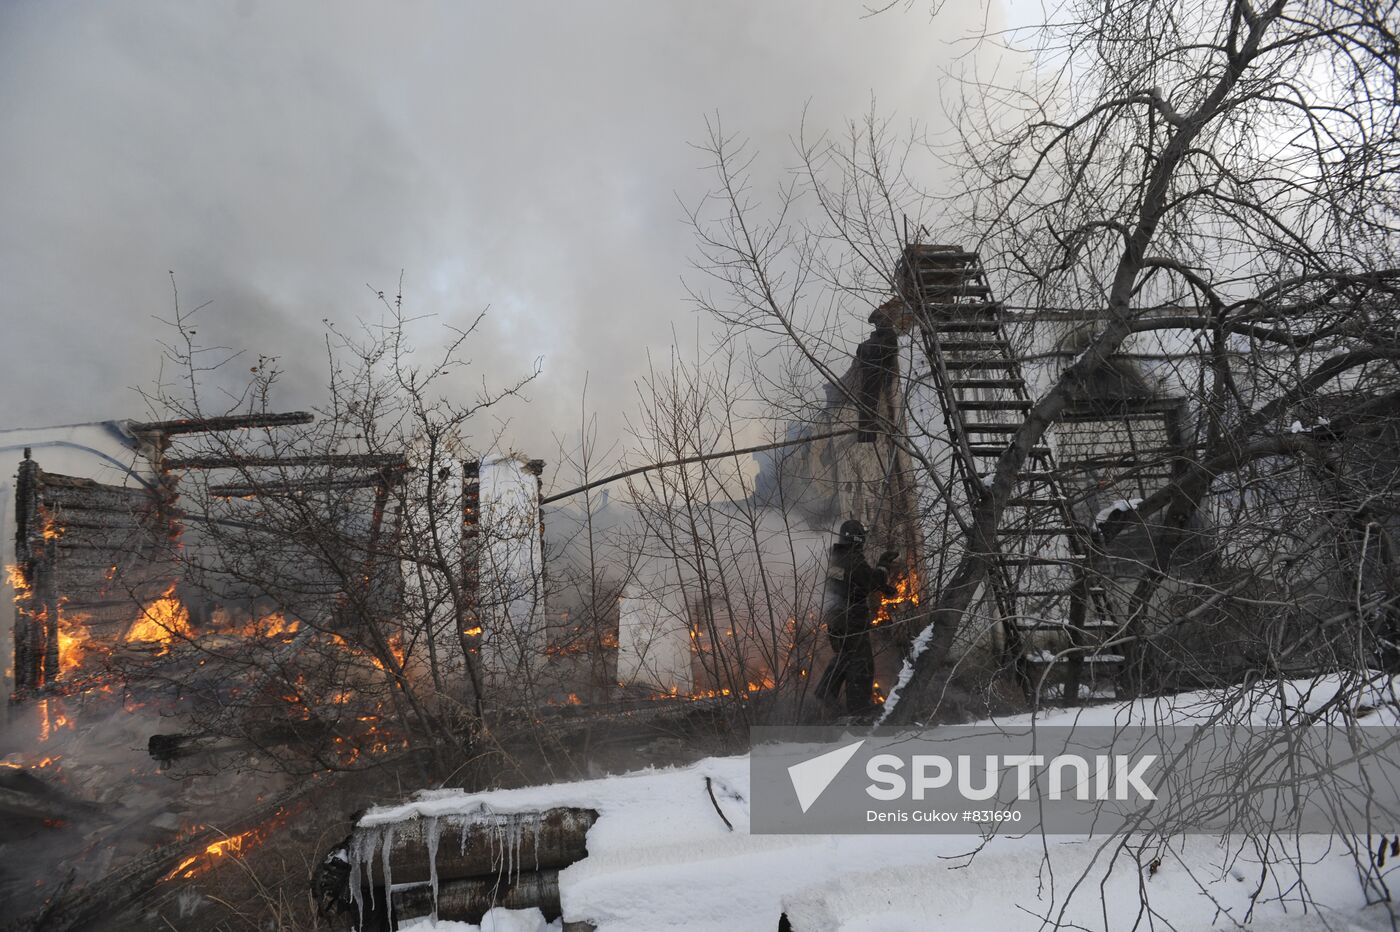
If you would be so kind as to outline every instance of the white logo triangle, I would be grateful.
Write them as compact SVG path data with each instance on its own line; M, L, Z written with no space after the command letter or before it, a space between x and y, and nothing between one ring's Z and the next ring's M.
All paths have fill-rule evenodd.
M863 744L865 738L853 743L789 767L788 772L802 812L807 812Z

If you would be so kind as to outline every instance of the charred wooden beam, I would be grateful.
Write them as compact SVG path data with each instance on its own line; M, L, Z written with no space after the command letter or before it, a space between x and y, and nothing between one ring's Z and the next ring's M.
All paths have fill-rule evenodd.
M45 476L27 447L17 474L15 551L18 577L11 582L15 587L14 656L14 702L23 699L26 694L55 679L59 673L58 602L55 578L56 547L49 517L43 505Z
M17 475L16 486L16 529L15 544L16 574L10 582L15 589L15 609L13 633L14 667L15 699L41 684L41 665L36 654L40 641L35 613L32 607L34 561L34 528L39 527L39 541L42 542L42 519L40 515L37 488L38 468L31 458L31 451L26 447Z
M134 496L145 496L150 494L149 489L143 488L128 488L124 486L115 486L87 478L63 475L49 472L44 472L44 486L46 491L61 489L104 489L128 493Z
M107 514L120 517L129 517L136 521L153 521L162 517L159 505L154 502L125 501L103 496L99 494L79 500L50 499L47 504L64 514L71 512L81 512L87 514Z
M203 418L188 418L151 422L127 422L128 429L137 434L161 434L167 436L181 434L227 431L258 428L269 428L307 424L314 421L315 415L309 412L288 412L222 416Z
M130 513L123 514L82 511L76 515L60 514L57 519L65 536L70 536L76 531L112 531L145 532L149 529L139 522L131 519Z
M176 733L152 735L148 740L148 755L164 766L180 759L227 752L264 749L276 746L320 741L332 731L330 723L318 720L273 723L259 730L244 735L201 733Z
M164 470L200 470L283 467L290 468L314 467L357 468L376 468L402 466L407 462L404 454L325 454L282 457L236 456L210 456L168 460L163 463Z
M253 498L262 496L293 495L311 492L351 490L381 486L395 482L402 476L403 470L388 469L374 474L332 479L322 479L300 482L276 481L260 484L235 484L212 486L208 490L211 496L219 498Z
M83 478L66 476L40 471L39 484L41 502L46 508L58 510L113 511L141 514L158 510L162 503L160 495L150 488L117 486Z
M96 551L107 554L117 553L112 542L103 540L86 540L64 537L53 542L51 546L67 551ZM149 558L162 552L163 548L157 541L133 539L123 548L122 552L139 554Z
M167 576L134 585L134 592L117 597L88 599L78 598L67 599L64 603L64 610L79 612L97 611L104 609L124 609L134 611L138 610L151 601L162 596L170 585L170 580Z

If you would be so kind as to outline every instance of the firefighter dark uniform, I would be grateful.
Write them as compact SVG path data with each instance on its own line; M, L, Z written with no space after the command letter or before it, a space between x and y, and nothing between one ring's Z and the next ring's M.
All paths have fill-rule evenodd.
M840 540L832 546L824 603L824 619L834 656L817 684L816 693L823 701L835 702L844 689L846 711L853 716L871 711L873 702L874 666L870 629L873 616L871 596L877 594L892 596L897 592L889 583L889 567L899 556L894 552L885 552L876 566L868 565L864 553L865 529L859 521L848 520L840 527Z

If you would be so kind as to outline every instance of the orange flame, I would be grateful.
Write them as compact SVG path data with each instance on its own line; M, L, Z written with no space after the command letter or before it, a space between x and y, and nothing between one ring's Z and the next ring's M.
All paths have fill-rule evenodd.
M331 641L347 651L354 656L366 660L376 668L382 671L386 670L384 663L370 651L357 645L352 644L339 634L331 635ZM392 634L387 641L387 647L401 669L406 661L407 653L403 645L401 637L397 634Z
M66 728L71 729L75 726L66 714L62 705L56 700L45 699L38 701L37 706L39 721L39 728L38 741L44 742L50 739L56 730Z
M82 665L88 650L90 634L85 624L87 615L71 616L60 609L58 637L59 653L59 673L72 671Z
M167 881L177 878L190 879L211 869L217 864L218 860L231 853L242 853L245 843L250 843L248 847L260 840L260 829L253 829L234 836L230 836L210 844L201 852L184 859L180 864L161 879Z
M164 595L145 607L140 618L133 624L126 637L126 642L148 642L162 644L160 655L167 653L177 636L187 638L193 634L190 627L188 611L176 596L173 582Z
M919 605L920 601L917 575L913 571L895 581L896 594L892 596L881 596L879 608L871 623L872 627L891 620L890 606L908 603L914 606Z
M289 619L281 612L274 611L255 619L236 632L242 637L267 638L285 637L296 633L300 627L300 620L293 618Z

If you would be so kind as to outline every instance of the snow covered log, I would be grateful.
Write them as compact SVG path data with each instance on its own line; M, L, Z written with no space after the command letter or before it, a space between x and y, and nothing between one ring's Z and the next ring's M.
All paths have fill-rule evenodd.
M324 910L364 916L365 928L388 922L385 891L391 891L394 912L408 911L409 915L433 912L434 901L439 918L477 922L490 906L539 907L547 916L558 917L558 871L587 856L586 834L599 815L592 809L560 807L537 811L428 816L357 826L353 833L324 859L312 883Z
M520 911L536 907L548 922L561 918L559 872L556 868L537 871L527 871L503 877L485 877L440 881L435 897L430 884L396 885L392 899L393 921L389 915L388 906L381 894L373 904L366 904L359 932L392 932L397 921L434 914L441 919L480 924L485 914L495 907Z

